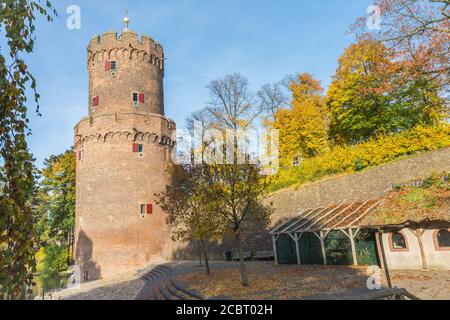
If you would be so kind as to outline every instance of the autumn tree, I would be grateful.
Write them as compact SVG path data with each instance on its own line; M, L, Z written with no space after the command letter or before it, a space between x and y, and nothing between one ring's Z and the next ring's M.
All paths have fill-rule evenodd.
M339 59L338 67L327 94L327 104L330 111L330 137L336 143L357 143L379 134L394 133L411 128L419 124L428 125L438 122L443 115L443 101L439 95L439 89L437 84L420 76L414 77L405 77L403 72L404 63L394 60L392 51L379 42L368 39L369 40L361 40L347 48Z
M254 229L255 224L267 225L269 221L272 210L270 205L265 204L264 200L267 194L267 189L270 182L266 177L261 176L261 166L247 162L239 164L222 164L210 165L208 175L211 182L211 186L208 190L211 198L215 198L216 206L216 213L220 220L220 224L223 231L223 235L234 239L237 252L239 257L241 278L242 285L246 287L249 286L249 281L243 254L243 240L248 232Z
M220 227L216 212L217 208L217 194L211 192L211 185L208 178L209 170L208 165L173 165L170 170L171 182L163 193L156 195L157 199L157 203L167 214L167 222L174 227L172 235L175 241L195 241L200 243L203 256L205 261L206 273L210 274L207 246L208 241L217 237L220 235Z
M38 238L41 244L48 248L52 246L57 247L60 252L64 253L67 258L66 264L70 265L72 261L74 241L75 210L76 190L76 159L74 150L70 149L62 154L50 157L44 161L44 167L40 172L41 179L35 203L36 229Z
M0 32L4 34L5 46L0 49L0 140L0 184L2 188L0 196L0 298L9 299L25 298L27 294L31 294L33 282L33 272L35 268L35 256L31 206L30 199L34 191L33 159L28 149L26 138L30 132L28 126L27 89L34 93L34 99L37 105L39 96L36 90L36 82L24 59L24 55L32 53L35 42L35 24L36 14L41 15L51 20L56 13L50 1L19 0L21 1L3 0L0 4ZM4 47L7 51L3 52Z
M281 161L282 165L290 165L294 157L310 158L321 154L328 149L327 125L328 119L328 114L323 95L323 90L319 81L315 80L311 75L307 73L299 74L296 79L292 80L289 87L292 95L292 108L282 108L277 111L273 127L280 131L280 147Z
M292 75L287 75L280 81L276 83L269 84L263 85L261 89L258 91L257 96L262 109L266 117L265 120L266 127L270 127L276 119L277 114L278 110L282 108L289 109L292 107L292 103L291 92L290 87L292 82L295 80L296 76Z
M210 156L210 154L205 154L208 152L208 148L215 143L214 138L216 137L208 135L208 131L215 128L214 121L214 117L210 111L210 109L206 107L202 109L194 112L187 116L185 123L186 136L181 137L183 144L180 149L189 157L189 163L201 164L205 164L205 162ZM181 146L177 145L177 149Z
M378 0L373 3L379 11L380 17L380 29L368 28L368 20L373 19L373 15L359 18L350 29L357 34L359 39L367 39L368 37L381 42L387 47L393 50L398 60L403 60L405 68L404 72L406 77L416 77L420 75L428 80L436 83L440 86L440 90L444 92L445 97L448 98L450 66L450 1L446 0Z
M258 221L262 221L268 217L270 211L262 203L263 194L267 188L267 184L260 174L261 169L254 160L245 147L249 141L248 131L256 124L264 110L261 104L257 103L255 95L250 91L247 79L239 74L232 74L213 81L208 87L210 91L210 101L207 109L213 117L213 126L226 135L221 146L225 157L223 163L212 163L209 167L209 175L211 183L210 191L214 194L219 195L217 202L219 204L217 212L225 232L233 238L239 255L241 278L243 286L249 286L248 277L242 249L242 238L248 226Z

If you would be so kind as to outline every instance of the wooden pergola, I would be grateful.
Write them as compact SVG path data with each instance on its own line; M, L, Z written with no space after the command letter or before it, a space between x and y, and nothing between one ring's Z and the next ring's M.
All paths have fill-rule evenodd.
M298 264L302 264L300 252L299 241L303 234L308 233L313 233L320 241L323 260L324 264L327 265L327 259L325 245L325 239L330 232L339 230L350 239L354 265L358 265L356 252L355 239L363 227L360 223L367 215L382 205L384 198L381 199L369 200L362 202L345 203L313 209L309 209L303 212L294 218L285 220L280 223L270 232L272 236L276 264L278 264L277 241L280 236L285 235L290 236L295 243L297 260ZM377 235L377 244L380 241Z

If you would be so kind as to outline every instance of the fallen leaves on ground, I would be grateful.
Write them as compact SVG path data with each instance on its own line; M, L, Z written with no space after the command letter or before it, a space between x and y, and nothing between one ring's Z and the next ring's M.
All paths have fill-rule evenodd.
M367 280L365 269L348 267L334 267L282 266L273 266L272 264L266 263L267 264L249 265L249 278L250 286L246 288L241 285L241 279L239 269L227 269L214 271L212 275L208 276L201 272L178 276L178 280L182 282L191 289L199 292L206 297L227 297L238 300L245 299L259 300L268 299L294 299L307 297L324 294L331 294L338 290L365 287Z

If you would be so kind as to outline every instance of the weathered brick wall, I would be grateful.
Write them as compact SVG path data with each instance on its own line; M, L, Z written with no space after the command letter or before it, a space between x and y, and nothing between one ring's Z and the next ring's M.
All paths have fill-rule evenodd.
M76 239L75 258L83 273L88 272L89 279L108 277L126 269L147 264L152 260L169 259L171 255L170 227L165 223L166 216L156 204L154 194L163 192L169 180L167 169L174 144L172 137L176 123L164 117L163 96L163 48L148 37L143 37L140 41L133 32L125 32L119 37L114 33L106 33L102 37L93 39L88 48L89 93L90 99L89 116L81 120L74 129L76 153L83 151L83 159L77 160L76 195ZM137 108L133 106L132 91L145 93L146 99ZM105 61L117 60L117 70L114 76L104 68ZM140 204L153 204L153 215L140 215ZM100 105L92 109L91 100L93 96L100 96ZM133 152L133 143L143 144L142 154Z
M450 172L450 148L442 150L426 153L406 159L400 160L355 174L332 177L325 180L303 186L296 189L292 189L282 190L272 195L269 200L273 202L275 211L272 221L275 225L282 218L293 216L309 208L314 208L331 205L336 203L358 201L364 201L368 199L373 199L381 196L394 184L405 182L413 180L424 179L435 173Z
M104 112L127 112L134 111L164 114L163 87L164 65L164 55L162 46L148 36L142 36L140 40L136 33L128 31L119 35L114 32L105 33L101 36L93 38L88 47L89 92L89 103L92 107L92 100L93 96L99 96L100 104L95 107L95 111L88 114ZM132 92L145 93L145 102L134 108L132 98ZM111 76L111 71L105 71L105 61L116 61L117 69L115 76Z

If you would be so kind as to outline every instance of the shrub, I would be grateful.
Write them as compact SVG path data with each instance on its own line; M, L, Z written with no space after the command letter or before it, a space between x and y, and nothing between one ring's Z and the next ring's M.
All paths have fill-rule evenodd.
M59 274L59 272L67 270L68 266L67 262L68 260L69 253L67 248L57 245L52 245L45 246L44 252L44 256L42 260L42 265L41 270L43 279L50 279Z
M401 157L444 148L450 147L450 125L446 124L433 127L419 127L393 135L385 135L354 146L336 146L330 151L321 156L316 157L304 160L301 166L295 167L282 168L273 181L271 187L271 191L275 191L280 189L303 184L307 182L315 181L321 178L332 175L346 173L351 173L390 162Z

